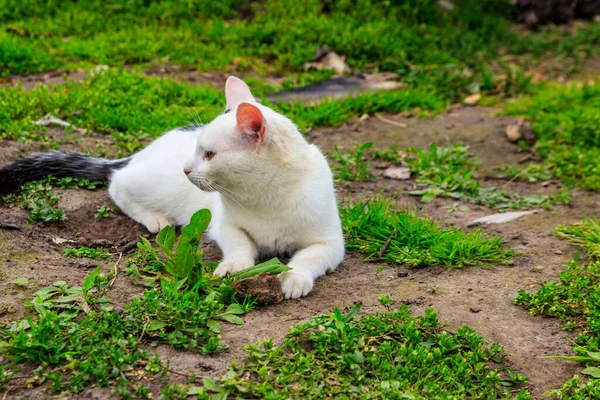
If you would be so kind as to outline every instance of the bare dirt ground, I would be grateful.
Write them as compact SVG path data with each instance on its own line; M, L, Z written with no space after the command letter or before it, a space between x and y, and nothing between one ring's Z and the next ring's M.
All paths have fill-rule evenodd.
M244 326L223 325L223 341L230 349L210 358L191 352L177 352L165 345L156 349L161 356L170 360L172 370L215 377L226 371L231 361L244 359L241 347L271 337L281 340L290 326L337 307L361 303L363 313L372 313L383 310L376 300L379 295L390 294L395 302L410 304L414 312L421 313L425 307L434 306L451 331L467 324L488 340L503 345L510 356L510 365L531 379L530 390L535 399L542 399L545 391L556 387L579 371L580 365L568 361L544 358L549 355L573 354L567 339L575 334L562 331L557 320L531 316L513 303L513 295L520 289L533 290L549 278L556 278L576 250L552 235L551 230L558 224L575 222L592 213L600 204L600 195L576 191L571 207L563 206L505 224L482 228L487 232L505 237L505 243L522 253L511 266L495 266L455 270L442 267L408 270L402 266L362 262L360 254L349 254L338 270L320 279L308 297L258 309L245 316ZM23 301L28 300L32 292L57 280L79 285L85 276L99 262L91 260L67 258L60 253L64 244L56 244L58 237L71 245L102 246L115 253L113 259L102 263L107 267L116 260L119 249L145 233L141 227L118 212L109 218L93 218L94 211L102 204L113 205L106 191L64 190L60 205L70 218L62 224L27 224L27 213L22 209L0 206L0 219L18 223L20 230L0 230L0 324L24 317ZM336 145L342 149L350 149L358 142L373 141L376 148L387 150L390 145L426 147L434 140L441 145L460 143L468 145L482 165L481 174L497 174L495 168L507 164L515 165L526 155L504 138L504 127L515 122L509 118L494 116L497 110L478 107L458 107L446 114L427 120L386 115L386 119L407 125L403 128L374 118L359 122L354 121L338 128L314 129L308 138L328 151ZM339 200L383 190L390 195L396 194L400 202L419 208L436 219L465 228L471 220L494 212L485 207L459 202L468 209L449 214L444 206L457 202L441 198L424 206L402 189L414 187L414 180L402 182L384 179L381 170L373 169L378 181L338 187ZM116 304L122 304L142 290L121 274L110 296ZM23 153L43 150L34 146L5 141L0 143L0 165ZM45 393L23 386L9 388L8 398L45 398ZM77 150L95 146L96 142L110 141L110 137L90 136L81 142L65 145L67 150ZM506 190L525 193L551 190L535 184L513 183ZM27 289L11 284L12 279L21 278L39 279L35 288ZM220 253L213 243L204 242L206 260L218 260ZM106 390L92 390L74 398L108 398ZM399 277L399 271L407 271L409 276ZM184 382L184 378L172 377L175 382ZM381 264L384 268L380 274L375 273ZM429 288L437 288L437 294L430 293ZM60 136L60 130L49 132Z

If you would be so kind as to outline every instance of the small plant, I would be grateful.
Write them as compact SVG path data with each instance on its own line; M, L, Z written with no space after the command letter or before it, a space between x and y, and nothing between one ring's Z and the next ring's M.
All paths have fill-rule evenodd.
M533 315L540 314L560 319L567 331L577 329L580 333L573 343L577 356L561 356L559 357L586 363L587 368L581 372L596 378L600 378L600 358L598 357L600 349L600 262L596 261L590 262L586 265L580 264L577 255L568 264L558 281L550 280L542 284L542 288L532 294L522 290L517 295L515 303L524 306Z
M346 398L376 399L385 398L438 398L441 392L449 398L506 398L529 399L528 391L520 388L529 381L526 377L504 367L505 357L502 347L494 344L490 346L469 327L461 327L455 335L447 332L432 309L427 309L425 316L413 317L406 306L373 315L364 315L357 319L360 306L356 305L345 316L339 309L292 327L281 346L276 346L272 339L246 348L249 356L241 367L234 366L217 382L205 377L202 387L190 387L188 393L219 396L219 398L295 398L299 399ZM315 385L317 381L327 384ZM421 378L428 375L427 381Z
M500 175L501 178L506 178L510 180L520 179L525 180L532 183L551 179L553 175L550 166L542 164L538 164L530 163L526 167L522 169L518 167L514 166L507 165L502 168L502 172Z
M372 151L371 155L373 159L387 162L391 162L393 164L399 164L402 160L404 158L404 154L399 150L397 146L390 146L390 151L374 150Z
M77 249L71 248L66 247L62 249L63 255L70 257L85 258L89 258L98 260L102 260L110 258L113 255L109 253L107 249L101 248L91 248L83 246Z
M582 222L567 226L566 225L560 226L555 229L555 235L563 239L568 241L572 244L581 248L588 253L593 260L600 260L600 222L595 215L584 219Z
M106 206L107 205L102 205L95 211L94 216L96 218L108 218L110 217L112 212L114 212L114 208Z
M349 199L345 207L340 208L340 214L346 239L347 249L365 254L369 260L383 260L395 263L406 264L411 267L430 266L442 264L454 268L478 265L507 264L517 255L513 250L502 246L502 237L491 237L478 230L467 233L452 227L444 227L427 217L423 217L416 213L405 208L398 209L394 202L380 195L354 203Z
M53 192L55 188L71 189L82 188L90 190L106 187L106 182L102 181L89 181L88 179L68 178L63 178L59 179L49 176L46 178L36 182L29 182L24 185L19 194L12 194L4 197L3 202L15 204L30 211L29 220L33 222L58 222L65 221L67 217L64 211L56 207L62 196Z
M367 170L370 165L365 156L366 151L370 149L373 145L372 141L362 144L357 144L354 151L344 152L340 152L336 146L330 156L336 163L332 166L338 182L345 181L363 181L367 179L375 180L375 176Z

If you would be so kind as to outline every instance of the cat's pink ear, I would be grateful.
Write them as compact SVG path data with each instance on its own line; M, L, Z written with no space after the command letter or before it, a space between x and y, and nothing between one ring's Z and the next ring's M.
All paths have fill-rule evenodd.
M265 125L264 118L260 110L254 105L247 103L241 103L238 107L236 112L237 126L241 132L249 135L259 143L263 143L266 129Z
M226 109L233 109L243 102L254 102L255 100L247 84L240 79L231 75L227 80L225 85L226 103Z

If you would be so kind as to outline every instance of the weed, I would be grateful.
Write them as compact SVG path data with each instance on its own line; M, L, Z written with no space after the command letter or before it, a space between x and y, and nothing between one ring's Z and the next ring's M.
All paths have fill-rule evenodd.
M600 87L587 85L546 85L531 96L525 97L518 101L508 105L505 112L511 115L522 115L532 119L532 127L536 134L538 139L536 146L538 153L546 159L547 164L551 167L552 173L569 185L575 185L588 190L600 190L600 167L596 161L600 156L600 116Z
M567 226L566 225L560 226L555 229L555 234L559 237L568 241L574 245L580 247L589 254L590 258L596 260L600 260L600 222L595 215L584 219L582 222Z
M255 305L251 299L246 299L240 304L234 301L226 305L233 297L232 289L220 278L209 280L190 272L190 263L196 268L203 269L202 252L186 249L188 245L195 247L198 243L191 240L191 235L200 236L210 220L209 210L201 210L193 216L190 224L183 228L178 241L171 230L161 230L160 247L170 252L169 244L178 243L172 258L162 259L166 273L156 287L145 291L140 297L132 299L120 312L115 312L106 295L116 277L101 275L99 266L85 278L81 287L74 287L64 282L57 282L51 287L37 290L32 301L25 303L36 311L37 318L29 317L0 330L3 340L0 344L0 353L4 354L1 385L25 363L33 364L35 377L41 383L48 382L55 391L80 392L92 385L106 386L115 381L120 397L129 397L134 393L147 398L149 393L147 388L135 385L129 377L162 372L168 368L158 359L151 356L149 351L141 349L144 342L153 345L165 343L178 349L189 348L209 355L224 348L220 343L220 320L235 324L244 323L239 316L250 310ZM265 270L272 272L281 266L271 262ZM142 245L140 252L150 251ZM74 319L84 311L82 318Z
M13 194L3 197L2 201L6 203L13 203L25 209L29 210L29 220L33 222L58 222L65 221L67 217L64 211L56 207L62 196L54 192L55 188L70 189L74 189L81 188L91 190L99 188L105 188L108 184L104 181L89 181L88 179L70 178L72 177L58 179L49 175L47 178L39 181L26 183L18 194Z
M375 180L375 176L367 170L370 165L367 161L365 155L366 151L372 147L373 143L371 141L363 144L356 144L355 150L341 153L336 146L330 156L336 163L333 167L337 182L346 181L363 181L367 179Z
M438 148L434 141L428 150L413 148L408 150L409 154L406 160L412 171L417 177L417 183L423 187L408 193L421 196L421 201L427 203L438 197L448 197L470 201L474 203L501 210L516 209L526 209L538 207L549 209L561 204L570 204L571 198L569 191L562 189L550 195L533 194L524 197L517 194L509 194L498 188L481 188L475 174L476 163L472 159L472 155L466 147L458 145ZM532 167L522 176L539 178L544 173L542 169L537 169ZM506 169L507 173L514 173L513 169Z
M354 203L349 199L345 207L341 207L340 212L348 249L365 254L369 260L383 260L396 263L404 263L413 267L437 265L442 264L448 267L459 268L476 265L507 264L517 255L513 250L502 246L502 237L491 237L478 230L467 233L451 227L444 227L427 217L422 217L415 212L406 209L397 209L393 201L380 195Z
M102 248L89 248L84 246L79 248L80 249L70 248L66 247L62 249L63 254L69 257L86 258L101 260L110 258L112 255L106 249Z
M390 149L388 151L378 150L373 150L371 153L371 157L376 160L386 161L396 165L401 163L404 158L404 154L399 150L397 146L390 146Z
M514 166L507 165L502 168L501 178L506 178L512 181L512 180L521 179L532 183L551 179L553 175L552 174L551 167L547 165L530 163L525 168L521 168Z
M95 211L94 216L96 218L109 218L114 211L115 211L115 207L109 207L106 205L102 205Z
M247 397L268 398L339 398L343 399L356 398L457 398L470 397L479 398L514 397L511 392L527 382L527 378L511 370L490 367L505 362L502 348L495 344L490 346L470 328L462 327L454 334L447 332L434 311L427 308L425 316L413 317L405 305L393 310L357 318L360 306L356 306L345 315L339 309L290 328L283 345L275 346L272 339L246 349L249 357L240 368L235 365L217 382L205 377L202 387L193 387L188 390L193 393L211 394L223 398ZM517 399L531 398L523 388L517 395ZM424 373L429 379L423 379Z

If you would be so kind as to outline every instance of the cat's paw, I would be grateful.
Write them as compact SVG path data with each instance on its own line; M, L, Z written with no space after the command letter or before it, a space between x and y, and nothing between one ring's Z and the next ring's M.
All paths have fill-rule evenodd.
M302 297L307 295L312 291L314 284L314 280L309 272L298 269L293 269L295 270L285 272L280 275L280 277L282 284L282 290L285 299L293 299Z
M153 234L157 233L165 227L171 224L165 216L152 215L145 218L141 221L148 231Z
M223 260L214 271L214 275L223 276L229 276L234 274L240 271L248 268L253 266L254 264L253 260L241 259L235 259L231 259Z

